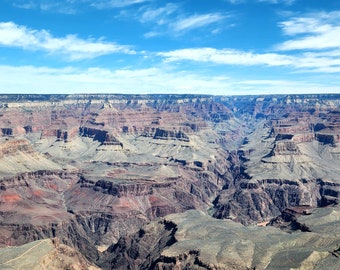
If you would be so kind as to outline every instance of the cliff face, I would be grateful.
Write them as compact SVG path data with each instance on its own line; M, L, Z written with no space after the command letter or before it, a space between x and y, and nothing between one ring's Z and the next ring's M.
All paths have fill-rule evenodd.
M131 269L153 269L155 266L161 255L162 250L176 242L175 234L177 230L176 224L170 221L164 220L152 223L139 230L136 234L132 234L127 237L123 237L115 244L110 246L101 256L97 263L103 269L125 269L128 267Z
M307 214L292 212L290 220L294 220L295 226L290 227L294 230L302 229L301 231L288 233L271 226L264 227L258 226L245 227L229 220L222 220L214 219L204 213L196 211L188 211L184 213L170 215L165 219L150 224L135 234L126 238L122 238L117 244L113 245L103 254L99 263L103 269L214 269L222 270L235 269L324 269L336 269L340 266L338 245L339 237L339 208L328 209L323 208L311 211ZM328 226L333 226L333 230L327 230Z
M185 263L203 268L208 266L199 258L201 253L194 249L178 254L174 257L161 255L161 250L172 243L175 227L168 228L165 222L149 227L150 233L140 232L141 228L156 219L193 209L208 212L218 219L228 219L245 224L267 222L285 212L287 208L300 207L314 208L337 205L340 193L339 116L340 99L338 95L268 96L263 97L245 96L236 97L181 95L90 95L12 96L2 96L0 110L0 242L2 246L22 244L41 239L57 237L64 244L79 251L88 259L107 268L168 267ZM96 247L113 244L103 257ZM141 260L141 256L150 258L148 262ZM147 245L153 245L153 251L147 250ZM156 244L158 238L163 239L160 245Z
M340 185L332 183L320 181L320 179L315 179L308 181L304 180L304 182L296 181L285 181L273 179L269 179L253 184L246 183L234 192L225 190L219 195L215 201L215 211L214 216L217 218L228 218L246 224L267 221L280 214L287 208L297 206L322 207L339 203Z
M335 142L339 132L337 125L338 119L334 110L334 103L330 100L309 100L310 103L297 99L291 99L286 112L278 109L265 114L266 118L261 124L254 127L254 131L248 135L238 151L238 163L240 167L240 174L236 176L237 180L234 185L222 191L214 202L215 208L214 216L220 218L229 218L247 224L262 221L267 221L278 215L288 207L298 206L302 205L312 207L324 206L326 201L330 204L338 201L339 192L338 163L338 146ZM329 133L323 137L319 135Z
M190 211L180 214L174 214L160 220L152 222L142 228L137 232L121 238L95 259L98 268L93 267L77 250L66 245L57 238L36 241L14 248L9 247L0 249L0 265L5 269L17 269L24 265L33 269L40 269L44 267L50 269L61 269L65 268L78 269L228 269L252 269L303 268L309 268L311 264L314 269L336 269L340 266L338 245L339 237L339 208L323 208L308 210L304 207L285 210L280 217L272 221L275 226L279 226L291 232L287 233L274 227L246 227L228 220L218 220L198 211ZM330 225L333 229L329 230Z

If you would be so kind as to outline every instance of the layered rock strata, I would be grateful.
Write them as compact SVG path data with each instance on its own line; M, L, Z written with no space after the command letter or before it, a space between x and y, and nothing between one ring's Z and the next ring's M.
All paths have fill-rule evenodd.
M86 259L104 268L165 268L190 266L205 269L223 269L224 265L232 265L231 260L214 259L212 265L203 248L199 250L183 248L183 252L163 253L166 247L180 240L175 235L180 225L165 218L148 225L151 221L176 213L197 209L220 219L229 219L246 224L268 223L273 218L284 215L281 222L297 222L287 220L287 210L300 207L315 208L335 205L339 202L340 187L339 114L340 100L338 95L244 96L236 97L179 95L2 95L0 109L0 246L19 245L42 239L57 238L63 244L81 253ZM235 269L264 266L262 262L255 265L236 260ZM101 253L101 247L112 245L107 252ZM184 219L194 222L189 213ZM198 216L203 224L209 221ZM226 226L235 226L227 220ZM152 250L145 250L148 245L152 246Z

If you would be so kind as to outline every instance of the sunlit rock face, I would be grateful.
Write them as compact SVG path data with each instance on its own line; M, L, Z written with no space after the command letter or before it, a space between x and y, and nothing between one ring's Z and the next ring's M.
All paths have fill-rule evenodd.
M241 96L237 97L178 95L1 95L0 111L0 247L20 245L43 239L56 239L78 253L77 257L86 260L85 265L96 265L100 267L136 267L147 269L152 266L141 259L139 254L146 254L145 248L152 242L156 250L152 252L153 267L172 267L170 261L178 264L199 262L203 251L189 249L170 258L161 252L174 243L175 228L162 221L170 214L180 213L195 209L218 219L225 219L251 226L258 223L279 224L270 220L286 213L287 209L298 207L312 208L331 207L338 203L340 191L340 95ZM134 242L132 250L129 243L143 230L150 230L148 242L140 245ZM154 242L159 233L163 242L158 247ZM101 253L102 247L112 245L108 252ZM209 260L205 258L200 267L207 267ZM240 264L236 267L252 267L251 264ZM230 262L222 261L218 268ZM129 252L124 255L117 255L121 252ZM187 222L192 222L188 215Z
M339 109L335 107L338 99L332 100L326 98L313 99L309 98L303 99L296 97L286 97L287 106L286 110L280 109L280 101L269 114L265 114L265 120L260 124L254 126L254 131L248 134L246 139L238 150L241 172L233 189L229 188L222 191L215 201L215 211L214 216L220 218L228 218L248 224L260 221L266 221L279 214L287 207L303 205L314 207L322 206L329 196L334 198L330 201L337 201L340 189L340 184L338 175L339 169L339 146L338 142L339 130Z
M285 221L286 226L291 228L289 232L285 231L273 226L243 226L230 220L223 220L215 219L201 211L191 210L177 214L172 214L158 221L154 221L142 228L139 232L122 238L101 254L98 264L104 269L219 269L223 270L236 269L264 269L268 270L281 269L338 269L340 265L339 258L340 253L339 244L339 207L334 208L322 208L311 210L306 214L300 214L296 211L291 210L290 220Z

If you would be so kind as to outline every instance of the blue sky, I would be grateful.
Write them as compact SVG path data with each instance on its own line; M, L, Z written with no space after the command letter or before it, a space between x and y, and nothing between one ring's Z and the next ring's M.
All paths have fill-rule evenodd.
M140 0L0 0L0 93L196 93L224 95L296 93L340 93L340 0L194 0L180 1Z

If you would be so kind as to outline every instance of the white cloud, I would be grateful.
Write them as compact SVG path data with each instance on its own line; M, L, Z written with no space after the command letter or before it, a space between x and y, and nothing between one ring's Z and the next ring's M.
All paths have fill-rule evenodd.
M329 52L305 53L297 55L290 55L271 53L256 53L240 51L239 50L227 49L218 50L213 48L190 48L186 49L183 49L166 52L160 52L156 54L163 58L165 62L191 61L224 65L250 66L261 65L267 66L288 67L293 68L292 72L316 72L335 73L339 72L340 66L340 50L328 51Z
M334 48L339 48L340 46L340 39L338 39L340 36L340 27L336 27L329 31L319 35L310 36L303 38L294 40L290 40L283 43L276 48L281 51L286 50L284 51L291 50L316 50Z
M332 27L329 24L321 25L319 19L315 18L305 18L301 17L303 18L294 18L288 21L284 21L279 24L283 31L285 35L289 35L292 36L300 34L320 34L327 31Z
M340 12L336 11L328 13L323 12L315 13L302 17L295 17L289 20L280 23L279 25L286 35L295 37L295 38L284 42L276 46L276 50L318 50L340 48Z
M58 69L54 68L27 66L0 66L0 92L5 93L114 93L129 93L133 94L162 93L182 93L201 94L234 95L242 94L246 95L253 94L322 93L327 92L340 93L340 86L333 86L325 84L317 84L303 81L285 80L238 80L230 78L224 75L217 75L211 76L188 71L179 71L163 68L131 69L125 69L113 70L102 68L94 68L80 69L71 67L67 67Z
M215 25L221 26L221 22L232 15L228 14L216 13L199 14L191 15L186 15L181 12L180 6L172 3L169 3L164 6L159 8L147 7L143 7L139 9L139 13L136 15L129 15L130 18L133 17L138 20L142 23L147 23L151 24L152 28L143 37L148 38L163 35L180 35L186 32L200 28L206 27L212 25L217 26ZM221 31L221 27L217 29L209 30L209 32L214 34L214 30L217 31Z
M13 0L13 6L18 8L29 9L39 9L44 12L58 13L69 14L74 14L78 13L80 8L83 6L80 5L86 5L97 9L101 9L122 8L138 4L149 2L154 0L61 0L57 1L53 0L34 0L36 1L28 0Z
M0 22L0 45L4 46L21 48L25 50L40 50L49 53L53 53L63 55L72 60L78 60L92 58L104 55L115 53L133 54L136 53L127 46L119 45L113 43L105 42L101 39L98 40L88 39L87 40L79 38L75 35L68 35L64 37L55 37L45 30L40 30L30 29L25 26L19 25L12 22Z
M237 65L244 65L246 66L255 65L284 66L291 65L294 60L291 56L275 54L270 53L262 54L257 54L241 51L231 49L227 49L219 50L212 48L190 48L188 49L184 49L167 52L161 52L156 55L158 55L165 58L165 61L171 62L176 61L181 61L186 60L202 62L209 62L218 64Z
M229 2L231 4L240 4L245 2L247 0L224 0L225 2Z
M90 2L90 5L94 7L99 9L116 8L121 8L137 4L141 4L143 3L153 1L151 0L95 0L97 1L89 0L85 0L85 2Z
M26 2L13 2L13 6L17 8L28 9L36 9L38 7L37 3L34 3L33 1L30 1Z
M0 81L0 92L5 93L21 93L26 90L29 93L98 93L108 92L121 93L216 93L224 89L228 89L228 78L202 76L194 73L168 70L162 68L128 69L111 70L102 68L96 68L80 69L69 67L58 69L54 69L45 67L23 66L0 66L0 74L2 74ZM16 79L20 77L20 80Z
M26 9L40 10L42 12L58 13L65 14L75 14L79 12L79 0L77 4L74 0L62 0L58 1L48 0L38 0L34 1L18 0L14 0L12 3L13 6L17 8Z
M206 26L215 23L220 22L226 18L226 16L219 13L210 13L208 14L194 15L177 21L175 22L171 25L171 29L176 32L180 32L194 29Z
M178 8L178 6L172 3L168 3L163 7L157 8L153 8L149 7L143 10L143 12L139 19L142 23L151 22L155 22L160 25L161 25L168 21L167 15L168 16L175 12Z
M313 83L304 81L284 80L264 80L258 79L260 80L250 80L238 81L237 85L242 92L251 93L259 90L254 90L259 88L262 94L305 94L340 93L340 89L338 86L334 86L320 83Z
M150 27L144 35L145 38L151 38L151 37L168 35L173 36L179 36L189 31L210 26L212 26L216 29L208 29L207 33L211 33L216 34L216 31L220 31L224 28L231 26L222 24L224 20L232 16L231 12L220 13L218 12L202 14L195 14L193 15L186 12L180 4L168 3L162 6L148 5L141 6L137 11L133 10L124 10L120 12L118 18L130 19L134 19Z
M330 73L340 73L340 50L333 50L335 51L315 52L310 52L304 53L299 57L294 57L296 58L294 62L294 67L302 72L307 72Z
M67 14L72 15L78 13L79 9L72 3L68 3L69 1L65 2L67 3L51 1L50 2L46 1L47 2L42 2L40 5L40 10L43 12L59 13L63 14Z
M146 39L154 37L161 35L161 33L160 32L152 31L151 31L146 33L145 32L144 36Z
M297 0L258 0L258 2L265 2L273 4L282 4L287 5L291 5Z
M279 51L287 51L292 55L294 55L293 67L300 72L339 73L340 69L340 11L334 11L332 12L326 12L310 13L303 16L293 17L288 20L281 22L279 25L286 36L290 37L290 39L276 46L275 49Z

